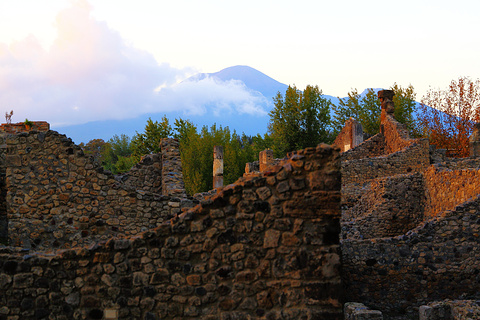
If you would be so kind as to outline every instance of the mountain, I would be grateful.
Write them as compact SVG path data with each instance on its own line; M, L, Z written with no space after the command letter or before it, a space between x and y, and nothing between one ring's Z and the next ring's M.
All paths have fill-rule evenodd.
M234 129L239 134L255 135L259 132L262 136L266 132L269 119L268 113L273 107L273 97L279 92L284 94L288 86L275 80L256 69L246 66L233 66L214 73L199 73L173 86L159 92L157 109L131 119L94 121L83 124L58 127L52 126L52 129L65 134L76 143L87 142L93 139L102 139L106 141L114 135L126 134L131 137L137 132L143 132L145 124L149 118L160 121L164 115L169 119L172 126L176 118L188 119L193 122L199 129L203 126L220 125L224 127L228 126L233 133ZM338 103L338 98L332 96L324 95L334 103ZM174 111L163 111L165 106Z
M169 107L177 100L181 100L188 96L190 104L198 104L197 108L205 110L203 114L185 112L180 105L172 111L154 111L134 118L122 120L106 120L90 122L83 124L51 128L65 134L73 139L76 143L85 142L98 138L108 140L114 135L126 134L131 137L137 132L142 132L149 117L153 120L160 120L165 114L172 125L176 118L188 119L197 125L199 129L203 126L220 125L224 127L228 126L231 131L235 130L239 135L243 132L248 135L263 134L267 131L268 113L273 106L272 98L279 92L284 93L288 86L275 80L256 69L246 66L233 66L214 73L200 73L193 76L172 87L169 92L176 92L177 96L168 96L165 100ZM216 99L216 91L221 91L225 88L226 93ZM238 104L247 110L243 112L236 110ZM194 101L200 92L204 94L198 102ZM247 108L258 108L261 112L252 111ZM233 96L229 101L228 93ZM205 99L206 94L209 98Z
M261 93L265 98L272 98L279 92L284 93L289 86L279 82L259 71L248 66L242 66L238 66L228 67L218 72L212 73L198 73L184 81L200 81L207 78L214 78L223 81L239 80L239 81L243 82L248 89Z

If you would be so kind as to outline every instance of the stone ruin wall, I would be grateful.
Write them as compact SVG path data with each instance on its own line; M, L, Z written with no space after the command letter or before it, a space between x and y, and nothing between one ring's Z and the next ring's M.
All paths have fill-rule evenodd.
M342 161L354 160L377 157L385 155L385 140L383 134L379 133L366 140L362 143L356 147L348 150L342 153Z
M342 239L368 239L390 237L401 235L414 228L424 221L425 202L423 196L425 193L425 184L422 174L418 173L406 174L391 177L379 178L372 181L359 192L343 192L342 197Z
M478 158L452 160L430 166L428 140L406 140L406 131L388 114L382 111L382 127L385 155L376 158L358 159L367 149L363 145L342 154L342 196L343 222L342 258L343 278L346 288L346 301L361 302L371 308L382 310L387 317L417 318L419 307L432 301L448 299L478 299L480 276L478 270L480 221L477 216L480 211ZM392 235L385 232L395 224L389 219L396 212L418 219L416 228L411 227ZM460 315L443 318L431 310L420 314L420 320L459 319L468 307L455 307Z
M259 152L259 161L255 161L247 164L246 163L244 176L248 176L252 174L256 174L259 172L263 172L267 171L276 166L280 164L284 159L275 159L273 154L273 150L267 149ZM288 155L287 154L287 158L293 155L293 153Z
M298 152L291 159L263 174L252 175L222 189L214 196L204 200L194 208L153 229L125 239L112 239L94 246L55 251L50 254L18 252L11 252L11 247L0 252L0 316L10 319L43 318L70 319L285 319L342 319L342 303L343 289L340 276L339 220L340 216L340 170L338 152L329 146L321 145Z
M342 240L342 261L343 279L346 286L346 300L362 302L372 308L377 309L391 316L400 315L414 317L421 305L434 301L446 299L478 299L480 275L478 271L480 222L478 215L480 208L480 198L458 206L453 210L426 222L403 235L390 238L380 238L369 240Z
M385 150L386 154L389 154L401 151L413 145L417 139L411 139L409 136L408 131L405 125L400 123L394 119L393 115L385 114L385 110L382 110L383 117L384 117L381 124L382 128L381 128L383 135L385 138Z
M480 173L478 169L461 169L453 170L439 166L431 166L424 174L424 178L426 186L426 216L430 218L443 214L446 210L453 210L456 206L473 199L479 195L480 191Z
M403 151L378 157L355 160L350 160L342 161L342 186L346 186L353 183L361 186L369 181L373 179L400 174L406 174L416 172L422 172L430 165L428 140L424 139L419 139Z
M451 320L480 319L480 301L476 300L449 300L451 299L443 301L430 303L421 307L419 313L419 320Z
M24 122L18 123L8 123L0 124L0 132L5 133L11 134L15 134L24 132L35 131L46 132L50 130L50 126L48 122L44 121L33 121L30 123L32 123L31 127L27 127Z
M363 142L363 129L360 123L352 118L349 118L345 123L345 125L341 131L338 135L332 145L339 147L341 152L345 152L358 146Z
M342 154L342 187L354 183L361 186L370 180L383 177L416 172L422 172L430 165L429 146L428 139L410 139L405 126L397 122L392 116L382 109L381 133L380 133L361 144L356 148L348 151ZM381 150L384 150L382 155L378 155Z
M31 131L12 135L4 135L3 151L5 155L6 197L9 245L27 248L45 249L52 248L66 248L102 240L118 235L132 235L155 227L179 213L183 207L190 207L194 204L188 199L163 195L164 185L159 189L158 181L162 181L162 170L180 165L180 159L172 156L172 152L164 149L162 155L148 155L130 172L117 179L93 161L91 157L84 156L83 151L68 138L53 131L43 132ZM176 184L175 176L169 180L168 190L176 190L175 195L184 195L183 182ZM171 139L163 142L175 149L175 141Z

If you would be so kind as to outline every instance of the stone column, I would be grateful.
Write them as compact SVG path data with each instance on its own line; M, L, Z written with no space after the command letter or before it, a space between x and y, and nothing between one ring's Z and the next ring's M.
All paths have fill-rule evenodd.
M353 120L352 127L352 133L351 131L352 137L352 143L351 148L354 148L362 143L363 143L363 128L359 121Z
M480 155L480 123L476 123L475 125L474 123L473 131L469 139L470 158L471 157L479 157Z
M395 94L393 90L382 90L378 91L378 97L381 103L381 123L385 122L384 121L384 118L388 115L394 116L394 112L395 108L394 107L393 98Z
M213 189L218 188L223 186L223 177L224 163L223 165L224 151L223 146L214 146L214 152L213 173Z
M268 167L272 165L274 161L273 154L273 150L267 149L268 150L261 151L259 154L259 168L260 172L262 172L268 169Z

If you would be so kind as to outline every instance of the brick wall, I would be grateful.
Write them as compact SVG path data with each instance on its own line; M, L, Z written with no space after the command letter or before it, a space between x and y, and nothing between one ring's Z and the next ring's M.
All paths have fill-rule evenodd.
M6 133L13 134L24 132L35 131L45 132L49 130L50 130L50 126L48 122L42 121L32 121L32 125L30 126L26 126L24 122L11 124L1 124L0 127L0 132Z
M197 206L167 223L133 237L113 239L95 246L58 251L50 254L0 251L0 314L11 319L46 318L50 316L60 319L101 319L110 316L122 319L342 319L342 302L343 288L340 276L339 226L340 212L340 177L338 152L325 145L297 152L294 157L264 174L252 175L222 189L215 196L205 199Z

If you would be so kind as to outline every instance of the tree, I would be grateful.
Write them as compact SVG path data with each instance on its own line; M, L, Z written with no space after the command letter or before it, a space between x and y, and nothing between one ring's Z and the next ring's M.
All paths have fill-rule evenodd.
M147 123L145 126L144 132L140 133L136 132L131 142L132 145L133 155L139 158L144 155L154 153L160 152L160 142L162 138L171 137L173 133L172 128L169 123L168 118L164 115L161 122L153 121L150 117L147 121Z
M395 83L390 89L394 91L395 95L394 94L393 100L395 107L394 116L397 121L401 123L405 124L411 136L419 136L418 125L415 120L413 116L416 110L416 94L412 85L410 85L406 88L402 88Z
M431 144L436 145L437 148L445 148L451 155L459 157L465 157L469 156L469 136L471 135L474 123L480 121L480 79L473 81L466 77L460 77L457 81L452 80L447 90L429 90L422 100L419 115L419 120L424 136L428 137Z
M126 134L121 134L120 136L114 135L105 145L102 152L102 164L104 168L114 173L120 173L128 171L133 165L139 161L139 158L134 156L132 151L131 144L131 140Z
M81 143L79 145L83 150L85 155L90 156L92 156L97 163L102 163L103 159L103 154L104 154L107 147L108 147L106 142L102 139L91 139L87 144Z
M370 135L374 135L378 133L380 129L380 121L381 107L376 91L370 88L363 97L358 93L357 89L353 89L346 98L339 98L339 104L331 106L334 112L332 123L336 135L341 131L346 121L351 117L360 122L363 128L364 132ZM395 107L395 119L401 123L405 124L411 133L415 133L415 123L413 117L416 105L415 100L415 93L413 88L410 84L407 88L402 88L395 83L390 89L394 91L395 95L393 99Z
M284 98L280 92L274 98L274 109L269 113L270 117L270 121L268 127L269 132L273 140L273 149L276 156L284 156L287 152L304 148L315 146L321 142L329 141L330 101L323 97L321 90L316 86L312 86L308 85L303 92L299 90L294 86L289 86L286 91Z
M212 189L213 183L213 146L220 145L224 147L224 184L228 184L232 183L242 176L244 172L246 163L258 159L258 153L256 149L255 141L257 137L253 138L245 135L239 136L235 131L231 132L229 128L215 125L209 127L204 126L198 131L196 126L188 120L176 119L174 124L175 136L180 141L180 150L182 162L182 169L186 192L191 195L200 192L204 192Z

